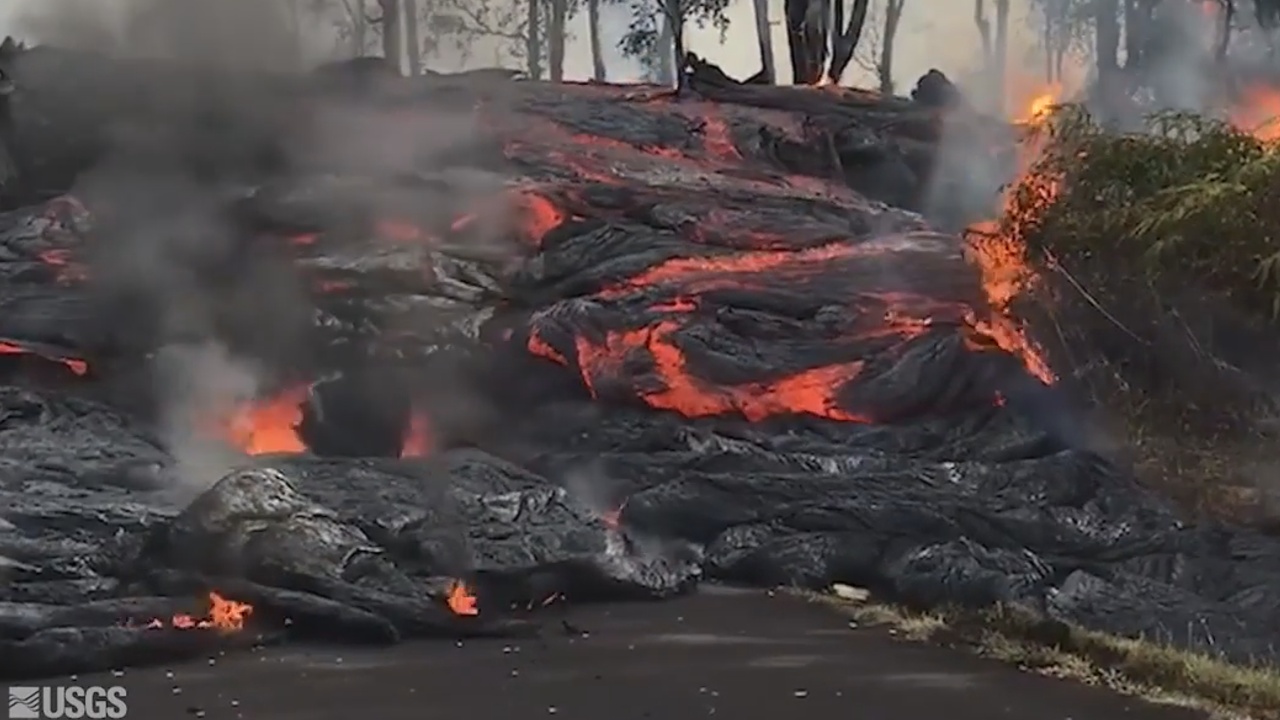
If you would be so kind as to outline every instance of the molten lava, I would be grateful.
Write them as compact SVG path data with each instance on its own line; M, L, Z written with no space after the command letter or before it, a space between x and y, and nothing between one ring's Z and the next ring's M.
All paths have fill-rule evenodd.
M62 364L76 376L85 376L88 372L88 363L84 360L44 354L12 343L0 342L0 355L31 355Z
M450 584L446 600L447 605L452 612L461 616L475 616L479 614L476 596L472 592L465 583L459 580L455 580Z
M302 419L301 406L307 395L307 388L302 386L289 389L268 398L244 405L236 409L224 425L224 436L226 440L246 453L252 455L279 453L301 453L307 449L296 431Z
M177 614L166 620L154 619L145 626L151 628L196 629L209 629L225 632L231 632L243 630L246 622L253 613L253 607L249 604L227 599L215 592L209 592L210 608L206 616L199 618L185 614Z

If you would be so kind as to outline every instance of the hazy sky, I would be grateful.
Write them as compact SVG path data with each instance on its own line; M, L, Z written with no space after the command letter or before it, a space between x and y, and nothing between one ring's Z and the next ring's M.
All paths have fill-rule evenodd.
M975 66L978 55L978 37L972 21L972 4L966 0L907 0L895 58L895 77L899 92L905 92L919 75L932 67L937 67L956 77ZM722 65L732 76L745 77L759 70L751 0L733 0L729 12L731 23L729 34L723 43L715 30L689 29L690 49ZM1026 10L1029 0L1014 0L1014 17L1011 22L1011 69L1027 73L1027 83L1033 83L1040 65L1027 57L1027 41L1032 35L1026 28ZM606 52L619 80L633 80L637 69L634 63L623 60L612 45L625 29L626 19L623 9L605 6L607 25ZM586 44L586 17L577 17L573 24L573 35L565 69L572 76L582 78L590 74L590 59ZM777 60L781 76L789 75L784 26L781 22L783 0L770 0ZM14 30L18 6L39 7L42 0L0 0L0 25L6 32ZM855 62L845 77L850 84L871 84L871 75ZM493 58L476 55L474 62L491 65ZM77 0L86 3L98 2L111 3L120 0ZM869 46L859 53L866 58L875 48ZM433 63L437 67L451 63ZM872 0L877 7L882 0Z

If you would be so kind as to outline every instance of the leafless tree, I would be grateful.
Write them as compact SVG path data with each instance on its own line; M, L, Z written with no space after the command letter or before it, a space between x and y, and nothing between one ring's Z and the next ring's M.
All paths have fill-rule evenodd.
M631 25L619 44L625 54L644 59L657 71L661 81L668 82L674 81L678 90L683 84L683 67L686 51L684 31L687 23L692 22L701 28L710 25L719 29L723 38L727 31L729 18L724 14L731 0L620 0L631 12ZM677 69L669 73L674 61Z
M587 0L588 22L589 41L593 68L593 79L597 81L603 81L607 79L606 70L602 49L600 31L599 0Z
M403 0L403 8L404 37L408 64L408 71L411 76L416 76L422 73L422 40L419 27L420 11L418 0Z
M1010 0L993 0L995 16L993 32L991 19L987 15L986 0L975 0L974 4L973 19L979 33L983 49L983 76L985 80L987 100L995 112L1002 112L1007 78L1008 37L1008 28L1010 12Z
M776 84L776 67L772 39L772 32L769 20L768 0L753 0L753 5L756 33L764 80L769 84Z
M895 42L906 0L884 0L872 7L868 13L867 24L857 45L852 61L865 71L874 75L877 81L880 92L887 95L895 92L893 65Z
M400 4L398 0L377 0L380 11L380 15L373 21L380 25L384 57L399 69L403 61L402 17Z
M564 81L564 65L567 35L567 30L566 26L569 14L569 5L568 0L550 0L551 9L547 30L550 79L556 82Z

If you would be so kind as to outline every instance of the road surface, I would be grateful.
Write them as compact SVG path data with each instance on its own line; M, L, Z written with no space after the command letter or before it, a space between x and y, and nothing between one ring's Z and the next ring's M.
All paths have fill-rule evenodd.
M789 596L710 588L694 596L666 603L584 607L565 611L570 629L549 621L545 640L414 643L388 648L291 647L220 657L205 662L75 678L76 683L127 686L130 720L175 720L181 718L269 720L519 720L544 717L560 720L677 720L714 717L739 720L755 717L856 720L991 720L996 717L1035 720L1189 720L1203 716L1186 709L1150 705L1100 689L1030 674L958 651L895 640L885 630L855 628L831 609Z

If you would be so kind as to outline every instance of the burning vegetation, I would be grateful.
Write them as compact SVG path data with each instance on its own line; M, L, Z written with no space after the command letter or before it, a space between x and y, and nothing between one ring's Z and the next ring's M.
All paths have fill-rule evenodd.
M970 255L982 269L993 306L1012 308L1014 316L1038 318L1058 366L1088 393L1094 405L1122 420L1143 478L1194 511L1242 521L1271 522L1271 492L1248 468L1268 461L1269 424L1278 409L1267 379L1273 373L1257 358L1257 349L1275 343L1273 325L1280 316L1280 250L1273 242L1280 153L1274 124L1280 92L1263 83L1247 84L1214 118L1184 113L1153 113L1139 126L1117 131L1076 103L1056 106L1050 91L1031 102L1021 122L1029 131L1020 151L1018 178L1006 189L1000 219L974 224L968 233Z

